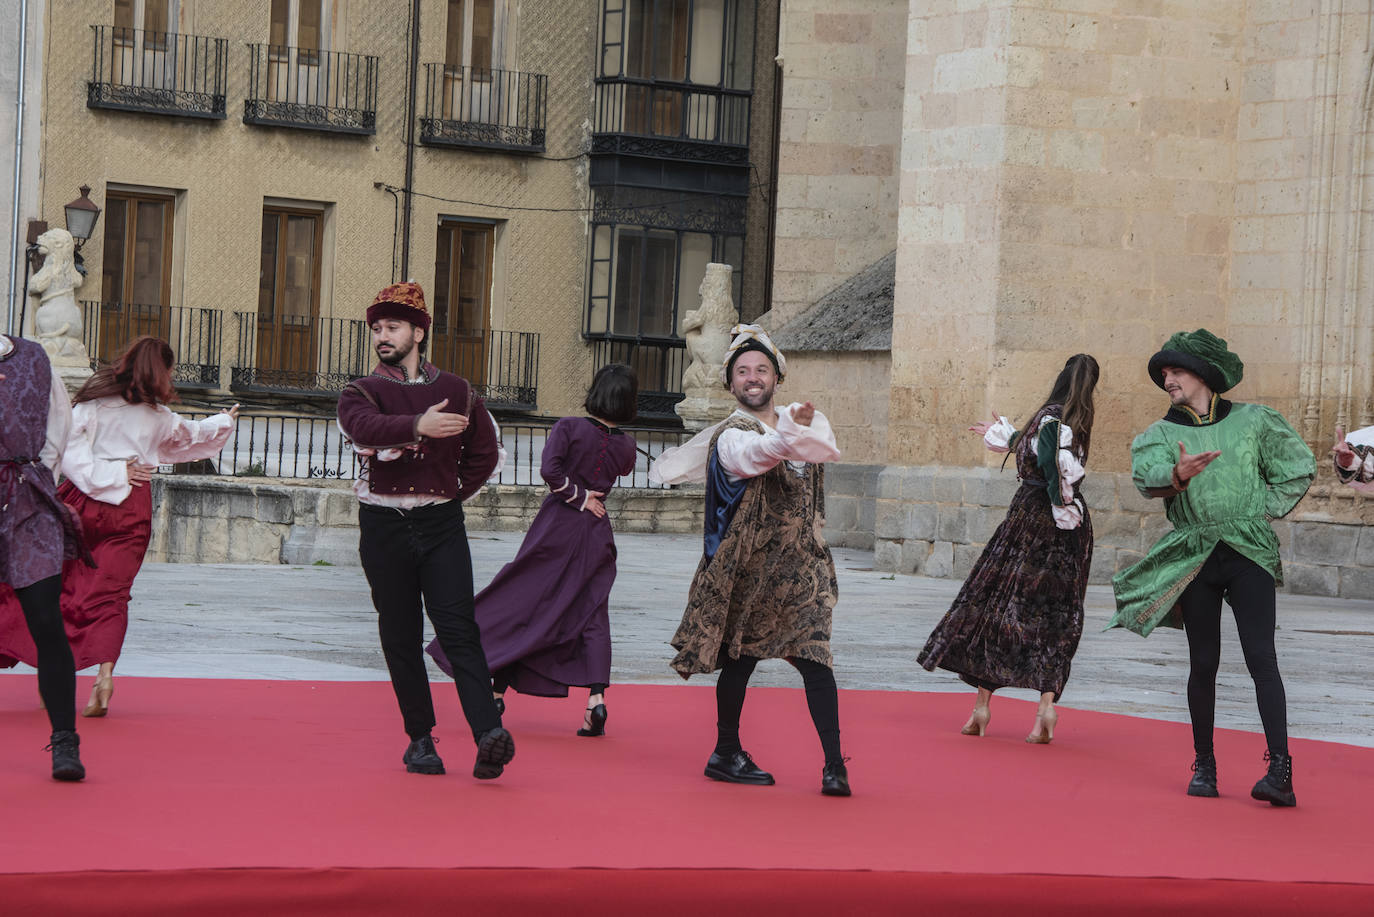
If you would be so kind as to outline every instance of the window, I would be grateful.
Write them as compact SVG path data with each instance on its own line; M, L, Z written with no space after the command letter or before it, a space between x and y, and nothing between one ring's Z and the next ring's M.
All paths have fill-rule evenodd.
M326 62L327 52L335 45L336 31L342 27L342 4L321 0L271 0L268 57L267 97L269 101L282 101L313 105L326 105L329 98L330 68Z
M446 220L439 223L437 239L432 324L430 335L429 357L438 367L462 376L479 386L486 382L495 240L495 226Z
M321 211L264 206L262 220L259 297L257 315L257 365L258 369L314 373L318 327L324 216Z
M176 68L175 53L176 43L172 35L177 29L180 0L114 0L113 57L113 82L119 85L133 85L164 89L173 84Z
M643 226L594 226L590 285L588 333L592 336L670 339L678 338L681 313L697 307L697 292L707 263L714 261L733 265L733 295L738 306L743 247L742 236L645 227Z
M506 69L506 36L511 33L512 13L506 0L448 0L441 117L448 120L488 123L498 123L504 100L499 96L508 89L494 72Z
M163 307L170 306L174 201L173 195L109 191L106 196L99 341L97 359L110 360L132 339L144 334L160 334Z

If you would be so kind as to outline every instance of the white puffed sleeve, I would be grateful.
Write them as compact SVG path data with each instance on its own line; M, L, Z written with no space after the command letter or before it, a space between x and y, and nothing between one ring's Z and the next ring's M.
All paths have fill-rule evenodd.
M1057 528L1068 530L1077 528L1082 522L1084 508L1082 498L1076 495L1074 486L1085 477L1085 470L1081 462L1073 450L1073 430L1060 421L1059 426L1059 446L1056 456L1056 464L1059 475L1059 486L1061 498L1065 504L1052 506L1052 512Z
M1016 428L1012 426L1006 417L999 416L997 423L993 424L984 434L984 441L987 448L991 451L999 453L1005 453L1010 451L1010 442L1016 432Z
M234 428L234 420L228 413L221 413L198 421L192 420L163 407L170 420L165 429L157 450L161 464L168 464L192 461L213 457L223 448Z
M40 452L39 460L53 472L57 472L71 432L72 422L72 406L66 387L56 369L50 367L51 380L50 384L49 405L44 444Z
M766 430L763 434L732 428L722 431L716 442L717 457L723 469L736 479L755 477L771 469L781 461L816 463L835 461L841 456L831 426L823 414L817 410L809 426L799 425L793 418L793 412L801 407L798 402L778 409L779 422L776 430Z

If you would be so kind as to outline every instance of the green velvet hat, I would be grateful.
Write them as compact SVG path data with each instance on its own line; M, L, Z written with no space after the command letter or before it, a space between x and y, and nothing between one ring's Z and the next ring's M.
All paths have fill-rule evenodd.
M1179 332L1170 337L1161 350L1149 359L1148 374L1158 387L1164 388L1163 367L1175 366L1189 371L1200 377L1213 393L1224 393L1239 383L1243 376L1243 363L1238 356L1229 351L1225 340L1202 328L1192 332Z

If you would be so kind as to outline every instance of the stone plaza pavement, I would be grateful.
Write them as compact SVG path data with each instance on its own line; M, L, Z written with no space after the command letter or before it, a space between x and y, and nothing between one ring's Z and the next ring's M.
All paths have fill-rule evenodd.
M128 635L118 675L323 680L386 680L367 584L360 567L147 564L135 584ZM1374 601L1280 595L1277 646L1288 694L1292 735L1374 746ZM840 688L972 692L949 672L927 673L914 662L916 654L960 587L957 581L874 572L872 552L838 548L834 552L840 586L832 645ZM1187 649L1182 631L1161 628L1146 641L1123 630L1103 631L1113 609L1110 587L1092 586L1088 592L1085 631L1062 702L1064 706L1186 722ZM672 651L667 644L680 617L701 546L698 535L619 534L619 573L611 601L615 682L684 684L668 666ZM1218 725L1258 732L1259 721L1231 615L1223 613L1223 663L1218 685ZM515 555L520 534L471 532L475 577L479 588ZM800 687L800 678L784 662L768 661L759 667L754 684ZM1009 696L1032 699L1034 692L1012 690Z

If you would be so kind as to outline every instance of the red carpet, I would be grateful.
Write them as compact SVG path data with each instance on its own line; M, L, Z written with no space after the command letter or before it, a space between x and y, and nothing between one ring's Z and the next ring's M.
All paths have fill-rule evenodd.
M388 684L118 679L110 719L80 721L88 781L64 786L47 777L44 720L32 676L0 676L0 911L8 915L61 913L100 907L118 914L365 914L422 904L515 913L634 913L837 912L1088 913L1185 912L1275 914L1318 908L1322 914L1374 914L1374 750L1327 743L1295 741L1297 810L1277 810L1247 798L1262 769L1262 737L1231 731L1217 734L1222 799L1186 798L1190 740L1187 726L1065 709L1052 746L1026 746L1031 704L997 700L988 738L958 736L970 699L961 695L844 691L840 703L855 797L835 800L818 794L820 754L800 689L751 691L743 727L747 747L779 780L774 788L721 786L700 775L714 737L713 694L703 687L614 687L607 738L577 739L581 700L554 701L511 695L507 718L519 751L505 777L489 783L471 780L472 746L452 691L438 690L445 777L405 775L399 761L405 742Z

